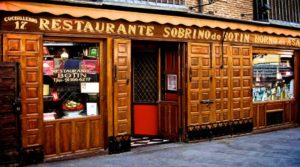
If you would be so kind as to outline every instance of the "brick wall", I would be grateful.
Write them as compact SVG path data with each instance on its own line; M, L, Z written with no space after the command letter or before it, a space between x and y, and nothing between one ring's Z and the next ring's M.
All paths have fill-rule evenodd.
M199 0L185 0L186 2L186 6L191 7L195 6L195 7L196 8L190 9L193 10L194 12L198 12L198 7L196 7L197 6L199 5Z
M216 0L218 1L214 3L203 7L203 13L206 14L211 14L216 16L220 16L222 17L239 19L248 20L252 20L253 18L253 0ZM186 5L189 6L193 6L198 5L199 0L186 0ZM203 4L207 4L209 0L203 0ZM195 11L199 10L195 8L194 11ZM240 15L243 14L247 14L243 16Z

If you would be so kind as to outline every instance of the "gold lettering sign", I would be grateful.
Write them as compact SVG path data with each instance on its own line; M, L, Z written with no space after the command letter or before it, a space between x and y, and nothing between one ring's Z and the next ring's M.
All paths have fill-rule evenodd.
M2 19L1 29L20 31L37 32L50 32L81 33L96 34L129 37L165 38L168 39L189 40L220 41L239 43L259 44L266 45L276 45L283 46L300 47L300 38L292 38L260 34L237 31L226 31L219 29L193 27L179 26L163 25L152 23L143 23L137 22L131 23L124 21L112 21L107 19L91 20L93 19L88 20L56 17L50 18L46 16L17 16L4 16Z

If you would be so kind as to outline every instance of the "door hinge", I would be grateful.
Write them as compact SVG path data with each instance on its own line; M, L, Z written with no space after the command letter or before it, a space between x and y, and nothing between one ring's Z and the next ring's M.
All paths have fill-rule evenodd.
M183 89L181 87L178 91L178 96L183 96Z

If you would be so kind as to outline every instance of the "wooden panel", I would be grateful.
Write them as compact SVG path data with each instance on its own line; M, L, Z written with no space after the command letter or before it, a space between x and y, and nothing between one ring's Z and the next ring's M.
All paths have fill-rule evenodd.
M258 127L258 119L259 121L258 112L258 104L253 104L253 127L256 128Z
M38 100L34 100L36 99L32 100L27 100L27 101L22 103L22 108L23 114L30 115L28 114L33 115L38 115L39 110L40 108Z
M56 154L57 150L56 149L56 124L52 122L48 123L45 123L44 126L44 130L43 134L44 138L44 142L43 146L44 146L45 155L52 155Z
M297 105L299 105L295 102L297 101L292 101L291 104L291 121L294 123L299 123L299 120L296 119L300 119L299 116L299 110L297 110Z
M4 34L0 33L0 62L4 61L3 60L3 46L2 39L3 35Z
M22 143L23 147L27 147L34 146L42 144L42 126L43 121L42 114L42 55L42 35L12 34L4 34L4 53L3 60L7 62L20 62L21 78L21 89L22 111L22 139Z
M59 147L60 153L68 153L72 152L72 133L74 133L74 129L72 129L72 125L71 121L69 122L65 122L59 123L58 130L59 128Z
M252 48L249 46L232 46L231 49L231 60L232 60L230 65L231 67L231 89L231 101L232 119L252 118L253 117L252 104L252 92L251 94L252 86Z
M266 103L266 109L267 111L278 110L284 110L284 106L283 102L274 102L270 103Z
M215 121L220 122L224 121L229 120L231 115L230 104L230 97L228 93L228 92L230 88L230 77L229 72L231 68L228 63L229 63L229 51L230 47L228 45L224 45L222 51L222 46L220 45L215 45L217 44L213 45L213 57L214 59L213 64L215 71L215 79L216 83L215 92L215 102L216 106L215 117ZM240 97L240 93L242 93L238 90L235 90L234 95L235 96ZM241 72L238 70L239 71L235 71L235 75L237 75ZM223 54L223 59L222 56L222 52Z
M90 123L90 132L89 136L90 134L89 140L90 138L90 148L98 148L102 146L103 148L103 131L100 124L100 120L91 120ZM99 133L102 132L101 134Z
M46 157L53 157L65 155L70 155L78 152L81 153L87 152L92 150L96 150L104 148L104 135L103 131L102 118L99 116L93 116L91 117L86 117L71 119L64 119L48 121L44 121L44 132L43 137L44 139L43 144L45 152Z
M75 144L75 148L76 152L78 150L83 150L88 148L89 143L87 142L89 142L88 129L89 131L88 126L88 121L84 120L79 120L81 121L76 121L75 124L75 141L74 146Z
M260 105L262 104L258 105L258 109L259 119L258 123L260 123L258 125L262 127L266 126L266 116L265 105L263 104L264 105Z
M158 130L159 135L164 137L165 138L170 140L171 141L178 141L178 130L180 126L179 123L179 112L178 103L175 101L163 101L159 102L159 125Z
M131 118L130 120L131 114L131 88L130 84L131 80L131 40L116 39L114 42L114 130L114 136L120 135L131 134Z
M294 114L293 116L293 111L295 108L295 101L293 100L290 100L286 101L276 101L262 102L253 104L253 119L256 120L257 125L256 123L255 127L258 128L263 128L267 126L267 124L266 117L268 113L275 113L282 112L283 114L283 121L284 123L288 122L292 123L294 120L293 121Z
M211 104L209 105L200 103L201 100L214 100L213 94L214 90L213 89L213 84L211 80L212 70L211 71L212 64L210 46L209 44L193 43L188 43L188 62L189 68L188 66L189 71L188 78L189 78L188 83L188 125L196 125L200 124L213 122L214 116L213 118L215 108L215 104Z
M284 102L284 122L291 122L292 120L292 114L291 116L292 110L292 102Z

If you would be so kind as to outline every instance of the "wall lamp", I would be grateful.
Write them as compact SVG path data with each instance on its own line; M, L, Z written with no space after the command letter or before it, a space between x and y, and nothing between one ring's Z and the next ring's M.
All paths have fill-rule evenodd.
M253 13L243 13L242 12L241 17L250 16L248 15L253 15Z
M199 8L205 6L213 4L218 1L220 0L208 0L208 3L204 4L202 4L194 6L190 6L189 9L191 10L195 8Z

